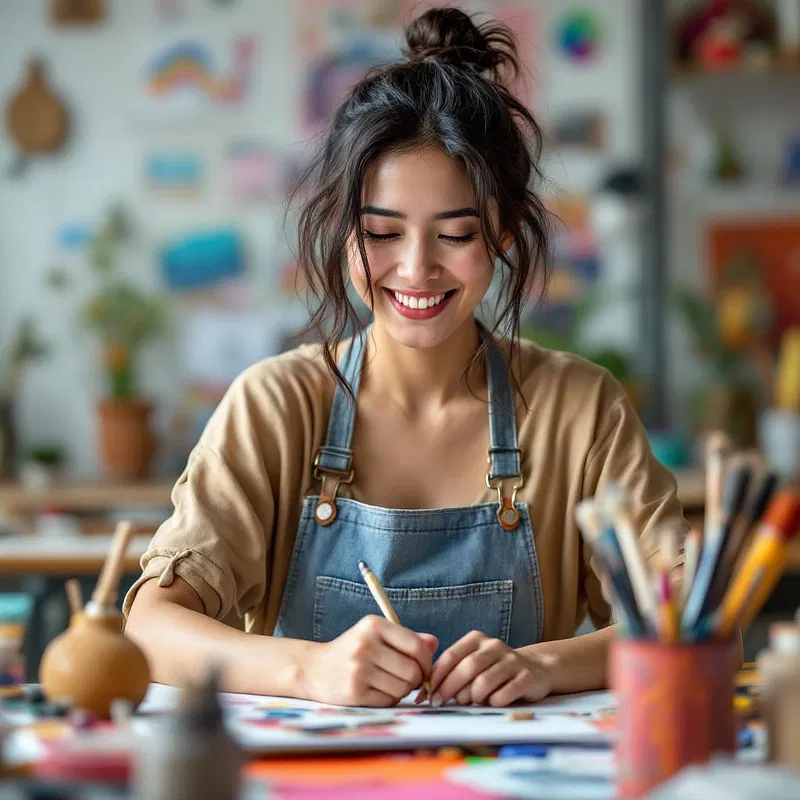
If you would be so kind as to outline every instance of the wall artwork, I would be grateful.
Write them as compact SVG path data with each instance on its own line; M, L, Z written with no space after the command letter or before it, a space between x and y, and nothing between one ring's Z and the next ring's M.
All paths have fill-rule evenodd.
M300 32L299 51L304 72L302 118L306 134L314 135L325 125L349 90L372 67L402 58L403 26L430 7L441 4L415 0L303 0L299 4ZM533 64L538 30L536 12L530 3L519 0L490 0L489 4L472 2L450 3L469 12L487 10L491 16L508 24L518 39L524 69L510 88L528 105L532 97Z
M54 24L61 26L84 25L94 25L104 22L107 15L106 0L51 0L51 19Z
M140 97L142 114L155 119L167 119L196 116L205 112L241 108L249 97L252 79L258 60L258 43L254 36L241 35L220 44L189 37L174 40L160 47L146 59L140 73L141 88Z
M229 188L231 200L234 206L241 207L257 205L282 199L284 187L283 166L276 153L266 142L253 139L237 139L228 144L226 151Z
M800 325L800 219L796 216L785 217L716 219L709 224L706 235L708 268L712 293L716 299L740 317L747 312L748 298L763 293L768 297L771 308L771 322L767 335L769 342L776 350L782 334L791 326Z
M582 9L574 9L565 13L558 22L556 28L556 44L561 55L569 61L576 64L587 64L596 60L601 50L602 40L602 26L599 18L595 12Z
M552 271L545 298L531 298L537 301L531 310L530 319L535 329L559 336L568 336L573 328L580 305L590 291L596 287L601 276L601 264L598 241L592 224L589 198L578 195L558 195L544 199L552 219Z
M202 192L205 179L205 161L199 154L190 150L179 150L163 149L151 151L145 158L144 169L145 184L148 191L158 196L180 199L190 199L199 197Z

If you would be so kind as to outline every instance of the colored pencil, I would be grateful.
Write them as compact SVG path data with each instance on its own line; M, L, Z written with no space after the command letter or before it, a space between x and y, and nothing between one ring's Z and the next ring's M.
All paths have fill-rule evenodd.
M720 639L729 638L737 627L746 628L768 597L781 575L785 566L788 541L800 532L800 494L788 490L775 495L757 532L740 570L725 596L715 616L713 631Z

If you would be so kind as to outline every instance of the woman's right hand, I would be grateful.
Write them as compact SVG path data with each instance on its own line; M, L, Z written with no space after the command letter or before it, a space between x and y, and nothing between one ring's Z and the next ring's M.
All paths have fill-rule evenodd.
M433 654L438 646L438 640L431 634L417 633L378 616L371 615L364 618L331 642L315 645L311 650L305 676L306 694L310 699L331 704L350 706L390 707L419 687L431 674Z

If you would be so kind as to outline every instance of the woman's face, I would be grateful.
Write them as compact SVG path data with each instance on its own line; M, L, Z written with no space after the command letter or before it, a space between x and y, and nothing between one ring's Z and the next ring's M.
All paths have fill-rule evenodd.
M409 152L388 153L377 160L366 176L361 213L361 222L372 280L375 324L383 326L398 343L417 348L434 347L444 342L469 318L489 287L493 271L476 212L475 196L469 181L451 158L434 147ZM354 235L349 246L350 277L361 297L368 303L366 277Z

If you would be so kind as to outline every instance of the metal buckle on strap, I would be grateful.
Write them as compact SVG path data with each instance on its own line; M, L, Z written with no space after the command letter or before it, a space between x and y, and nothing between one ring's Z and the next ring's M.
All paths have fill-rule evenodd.
M335 476L339 478L339 483L343 483L347 484L352 483L354 475L354 471L352 467L348 471L344 471L321 467L319 462L321 453L318 450L313 462L313 477L317 480L321 480L324 474Z
M315 518L318 524L324 527L330 525L337 517L336 496L339 486L343 483L348 484L352 482L354 475L353 467L347 472L319 467L319 453L318 451L313 464L313 475L316 480L320 480L322 484L314 513Z
M523 475L496 478L491 479L487 472L486 479L486 487L497 491L499 508L497 513L498 523L506 530L511 531L517 528L520 521L520 513L515 504L518 489L522 487L524 483ZM504 482L514 480L515 482L511 487L510 497L504 493Z

